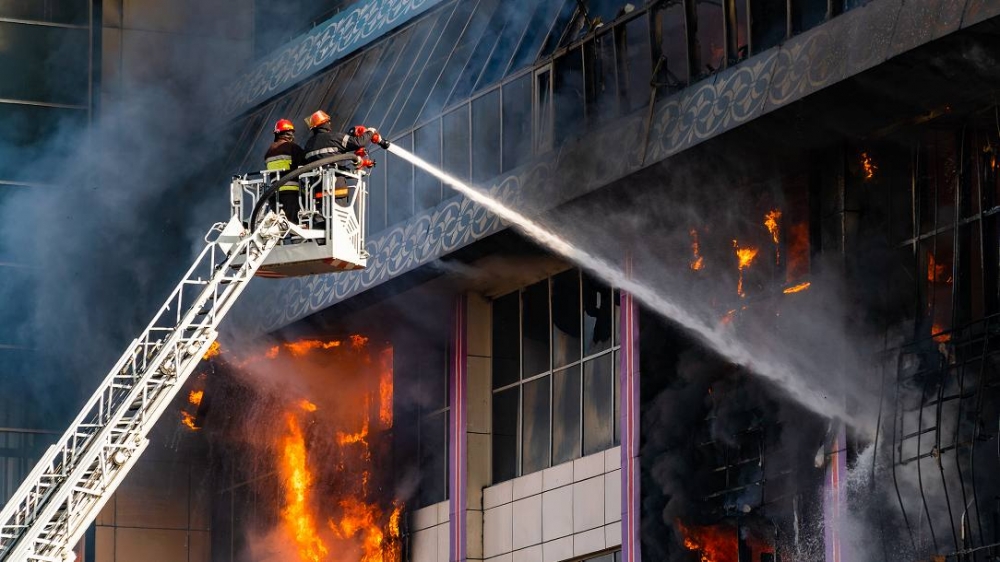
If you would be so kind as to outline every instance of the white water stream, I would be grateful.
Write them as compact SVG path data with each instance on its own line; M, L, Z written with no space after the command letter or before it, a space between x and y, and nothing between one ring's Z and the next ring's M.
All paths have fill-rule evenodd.
M606 282L631 294L645 306L685 328L700 338L703 343L731 362L743 366L776 384L798 403L823 416L850 421L841 402L829 399L818 389L810 388L805 377L800 376L789 366L771 357L764 358L757 355L724 326L712 327L687 310L681 303L676 302L656 289L629 277L622 268L573 244L515 210L501 203L484 192L462 182L397 145L391 145L388 150L438 178L474 202L483 206L543 246L580 266Z

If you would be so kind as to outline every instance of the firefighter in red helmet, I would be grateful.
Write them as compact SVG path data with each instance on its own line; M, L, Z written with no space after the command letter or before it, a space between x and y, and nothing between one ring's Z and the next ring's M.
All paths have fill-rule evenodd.
M330 116L320 109L308 117L305 121L313 133L305 145L305 163L310 163L334 155L355 152L364 157L363 150L370 144L377 144L383 148L388 148L389 143L383 139L376 129L359 126L354 127L345 133L334 133L330 123ZM334 193L335 198L342 199L348 197L349 191L347 183L343 178L338 178Z
M281 119L276 122L274 129L274 140L267 150L265 157L266 169L270 171L286 172L294 170L304 163L304 150L295 143L294 124L289 119ZM301 189L298 181L291 181L279 187L277 196L280 207L290 222L298 223L298 217L301 206Z
M322 111L317 111L305 120L313 133L305 145L305 162L308 163L337 154L344 154L350 152L354 152L371 144L378 144L384 148L388 148L388 142L384 140L376 129L359 126L354 127L345 133L333 133L330 121L330 116Z

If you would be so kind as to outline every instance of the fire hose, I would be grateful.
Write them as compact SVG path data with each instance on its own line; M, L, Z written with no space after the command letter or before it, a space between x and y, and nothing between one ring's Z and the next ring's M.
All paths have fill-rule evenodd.
M341 162L351 161L356 166L361 164L362 158L352 153L353 154L339 154L323 158L309 164L300 167L280 177L261 193L257 202L253 209L250 219L250 228L256 228L259 214L262 208L266 205L267 201L276 194L280 186L296 179L301 175L324 166Z

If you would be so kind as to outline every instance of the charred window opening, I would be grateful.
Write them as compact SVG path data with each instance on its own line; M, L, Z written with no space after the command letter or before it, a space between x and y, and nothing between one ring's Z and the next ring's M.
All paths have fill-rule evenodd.
M617 296L612 289L576 269L572 269L493 300L492 310L493 440L493 482L500 482L607 449L618 443L618 397L616 379L618 371Z

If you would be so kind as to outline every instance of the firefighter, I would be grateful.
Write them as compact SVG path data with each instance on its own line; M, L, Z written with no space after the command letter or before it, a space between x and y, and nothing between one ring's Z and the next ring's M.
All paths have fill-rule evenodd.
M304 150L295 143L294 130L294 124L289 119L281 119L276 122L274 129L274 140L267 150L265 157L266 170L280 172L291 171L304 164ZM294 223L298 223L298 217L301 206L300 197L300 185L298 181L293 181L279 187L277 197L280 208L284 211L287 218Z
M305 145L305 162L309 163L326 157L349 152L354 152L371 144L377 144L383 148L388 148L389 143L382 138L376 129L359 126L354 127L346 133L337 134L333 132L330 123L330 116L322 111L315 111L306 121L313 134Z

